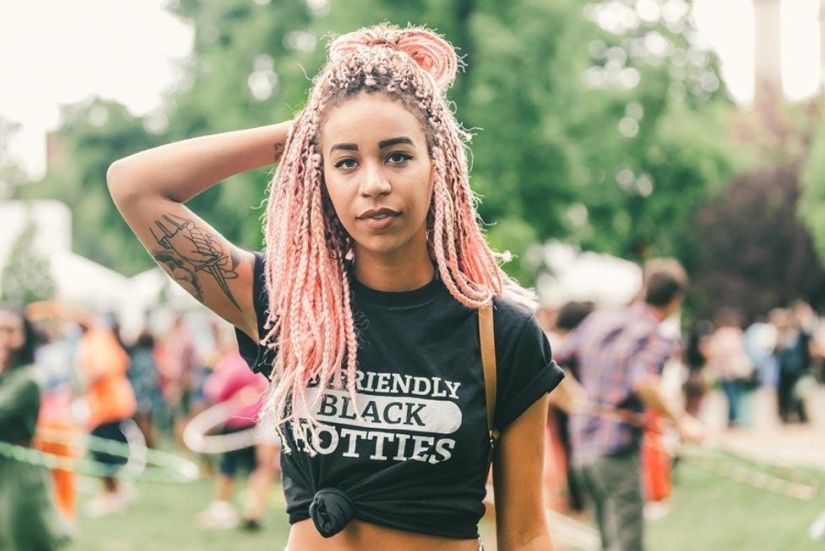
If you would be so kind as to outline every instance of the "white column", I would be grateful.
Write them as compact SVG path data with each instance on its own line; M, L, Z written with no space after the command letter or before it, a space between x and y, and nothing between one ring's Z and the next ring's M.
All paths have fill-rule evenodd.
M753 0L755 28L755 81L756 93L782 94L780 13L781 0ZM821 0L824 4L825 0Z
M820 30L819 34L820 48L820 89L825 91L825 0L820 0L819 14Z

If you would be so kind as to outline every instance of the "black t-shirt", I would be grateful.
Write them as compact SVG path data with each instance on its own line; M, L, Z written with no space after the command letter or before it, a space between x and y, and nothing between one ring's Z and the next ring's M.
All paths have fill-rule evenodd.
M381 292L365 287L352 277L353 305L358 341L358 397L354 405L346 391L327 389L313 413L323 426L314 436L305 420L301 424L307 431L287 427L281 455L281 467L290 523L310 518L309 507L318 490L332 488L349 496L354 518L391 528L445 537L478 538L477 523L483 515L488 447L485 395L476 310L468 309L452 297L438 278L418 290L396 293ZM502 430L559 383L564 373L552 362L549 343L530 312L506 300L494 298L494 320L497 363L496 427ZM272 352L237 331L240 353L254 370L268 373L272 364ZM263 277L263 258L258 253L255 268L254 298L262 337L268 302ZM318 387L310 388L308 397L317 396ZM356 419L356 408L363 420Z

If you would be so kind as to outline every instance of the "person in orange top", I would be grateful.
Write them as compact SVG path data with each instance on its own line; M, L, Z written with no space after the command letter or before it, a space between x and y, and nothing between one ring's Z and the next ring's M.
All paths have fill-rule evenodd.
M43 453L66 458L72 458L78 456L70 438L78 428L72 417L71 407L76 381L76 376L72 359L74 355L74 344L63 335L63 322L52 323L53 320L39 320L36 326L43 341L36 353L37 363L44 380L34 445ZM71 521L75 519L77 496L75 474L71 469L51 468L53 498L60 512L66 519ZM38 433L43 434L42 438L38 437Z
M136 401L133 390L126 376L129 365L129 358L112 331L104 327L84 327L78 350L77 364L86 382L86 399L89 410L89 417L87 423L92 429L93 433L99 428L107 424L118 423L131 417L136 412Z
M97 316L76 306L52 301L47 301L29 306L35 317L53 317L74 322L79 326L82 332L77 349L75 361L81 383L84 389L86 412L85 425L94 437L126 443L126 438L121 424L136 413L137 404L133 389L126 375L131 361L113 331ZM115 476L119 465L125 464L127 457L92 450L94 460L108 467L108 474L102 477L104 488L103 494L87 503L86 514L93 517L103 516L121 510L131 504L135 497L133 488L121 488Z
M91 428L91 436L126 443L126 438L121 424L136 413L137 404L133 389L127 378L127 370L131 361L112 330L100 323L90 323L80 323L83 333L79 343L76 361L81 376L85 383L88 412L87 427ZM112 474L102 477L104 494L89 502L86 514L93 517L102 516L124 509L134 498L134 489L121 489L115 476L116 466L126 463L127 458L98 451L92 451L95 460L112 468Z

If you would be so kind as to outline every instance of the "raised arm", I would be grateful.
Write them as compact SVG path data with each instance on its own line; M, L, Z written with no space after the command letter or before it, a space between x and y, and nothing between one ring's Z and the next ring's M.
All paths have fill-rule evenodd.
M118 209L137 237L159 265L183 288L207 307L257 340L257 326L252 297L253 255L236 247L183 204L188 200L230 176L278 162L291 125L290 121L278 124L184 140L144 151L117 161L111 165L107 174L109 190Z

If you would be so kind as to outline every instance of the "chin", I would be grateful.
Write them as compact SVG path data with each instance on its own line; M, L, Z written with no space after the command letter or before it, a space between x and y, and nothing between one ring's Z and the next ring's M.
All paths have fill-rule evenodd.
M413 243L409 240L404 240L397 237L383 236L371 236L368 239L356 240L357 248L365 253L373 255L392 256L400 254L411 254L415 247Z

